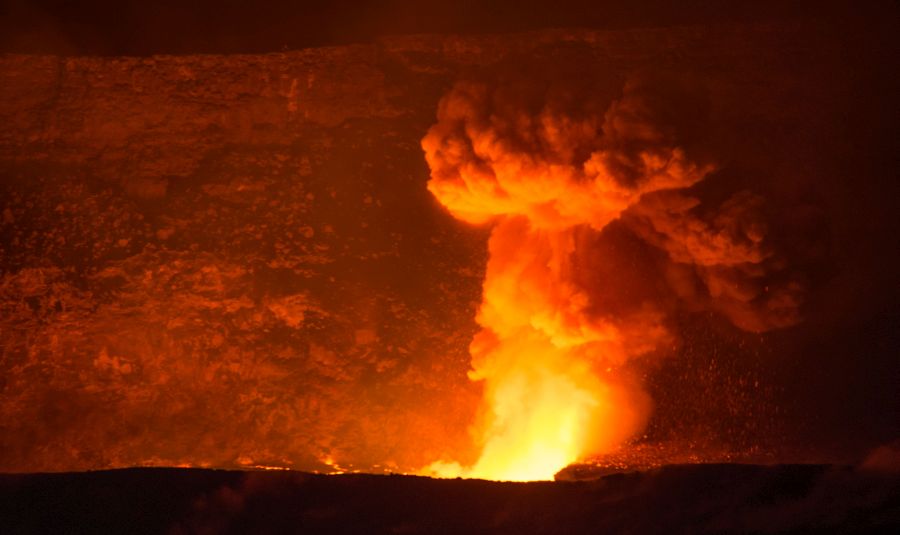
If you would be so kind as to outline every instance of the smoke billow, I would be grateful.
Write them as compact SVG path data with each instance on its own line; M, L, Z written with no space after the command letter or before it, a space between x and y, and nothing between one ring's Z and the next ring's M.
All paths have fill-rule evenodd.
M767 238L764 198L750 191L735 191L721 203L703 203L691 187L716 178L719 165L710 147L708 102L701 84L676 77L631 76L615 97L588 76L459 83L439 102L438 120L421 142L432 173L428 188L455 217L474 224L490 224L489 258L477 320L482 329L471 344L472 380L483 381L484 397L479 422L472 428L482 456L468 468L441 462L431 466L436 473L502 479L542 479L584 455L613 450L644 427L653 405L641 385L635 357L661 351L676 338L665 319L673 307L718 311L742 330L763 331L797 323L803 288L785 272L785 262ZM633 254L625 257L619 242L630 241Z

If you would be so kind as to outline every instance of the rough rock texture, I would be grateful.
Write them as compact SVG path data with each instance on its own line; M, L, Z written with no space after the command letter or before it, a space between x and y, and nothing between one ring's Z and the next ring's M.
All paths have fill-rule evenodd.
M0 471L78 470L138 465L241 466L273 465L309 469L412 470L443 455L463 450L478 392L465 375L485 259L485 230L464 226L439 209L424 187L428 174L418 143L432 121L438 99L457 78L504 62L575 57L616 77L640 68L690 69L711 79L722 108L747 117L744 100L753 102L753 110L780 109L788 137L792 118L817 106L796 98L794 76L812 50L829 55L817 39L782 26L606 32L551 32L487 37L402 37L361 45L262 55L121 58L0 56ZM740 390L737 400L755 398L754 390Z

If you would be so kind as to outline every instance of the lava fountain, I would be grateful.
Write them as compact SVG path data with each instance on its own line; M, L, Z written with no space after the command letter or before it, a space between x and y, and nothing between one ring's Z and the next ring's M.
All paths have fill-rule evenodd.
M679 264L735 264L724 257L743 251L736 264L757 266L771 255L763 248L760 228L724 215L710 223L693 214L678 193L706 178L716 166L684 143L703 121L703 107L695 91L680 83L633 76L610 104L595 92L574 90L570 82L503 84L460 82L440 102L436 122L421 142L432 174L427 188L458 219L475 225L490 225L489 258L483 285L483 298L476 320L481 329L472 342L470 380L483 382L483 400L472 436L481 454L472 466L439 460L425 470L428 474L504 480L544 480L585 455L612 451L644 427L652 405L629 361L660 348L672 339L662 308L651 300L636 299L622 310L604 310L594 288L585 287L577 260L581 246L627 213L635 234ZM615 292L615 279L600 284Z

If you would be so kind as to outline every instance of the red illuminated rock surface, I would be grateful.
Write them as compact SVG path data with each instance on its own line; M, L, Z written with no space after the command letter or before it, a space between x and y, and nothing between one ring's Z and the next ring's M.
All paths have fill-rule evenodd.
M153 465L228 468L272 466L309 470L409 471L465 449L479 390L465 376L484 266L486 231L455 221L424 189L429 174L418 142L434 120L437 101L457 78L510 61L578 61L616 77L644 68L689 71L710 80L715 104L734 128L716 135L743 148L739 158L752 171L779 177L821 174L820 191L847 191L829 177L846 172L818 154L835 146L832 122L852 106L841 100L853 83L849 63L818 28L758 27L608 32L553 31L509 36L389 38L372 44L260 55L125 58L0 56L0 472L70 471ZM679 439L684 446L623 464L641 467L697 460L757 460L783 438L776 400L783 385L771 383L766 359L783 364L814 354L794 339L765 345L759 336L729 331L712 317L681 317L685 343L647 380L658 408L644 441ZM204 508L230 507L228 486L285 485L283 500L314 485L384 499L380 486L400 489L391 507L418 510L415 500L451 500L454 522L483 521L553 532L556 520L529 509L527 497L549 492L562 504L587 512L563 496L626 495L646 483L663 494L673 469L652 475L627 476L581 486L520 486L416 479L155 471L4 479L5 492L61 480L91 486L109 477L132 489L152 481L160 498L169 481L194 485L171 522L208 522ZM291 520L363 522L340 507L327 501L292 510ZM381 524L414 533L430 520L400 514ZM845 477L839 469L787 469L802 480ZM857 290L839 279L818 302L846 299ZM484 511L516 496L521 498L508 517L481 517ZM850 228L832 227L832 240L856 255ZM861 204L828 205L824 207L833 222L859 210ZM474 514L466 507L481 495L497 501ZM825 308L812 325L823 329L837 322ZM705 439L727 453L705 456ZM709 468L714 478L729 478L731 468ZM758 469L761 478L780 477L779 469ZM828 90L808 92L824 79Z

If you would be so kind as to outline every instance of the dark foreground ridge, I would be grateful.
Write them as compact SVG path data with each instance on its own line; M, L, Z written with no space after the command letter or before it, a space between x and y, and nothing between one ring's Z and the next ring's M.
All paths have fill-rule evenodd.
M869 532L900 527L900 474L830 465L774 465L711 464L707 465L673 465L650 471L614 474L593 481L505 483L476 480L439 480L416 476L352 474L326 475L295 472L250 472L164 468L141 468L77 473L0 475L0 524L4 533L441 533L537 533L776 532Z

